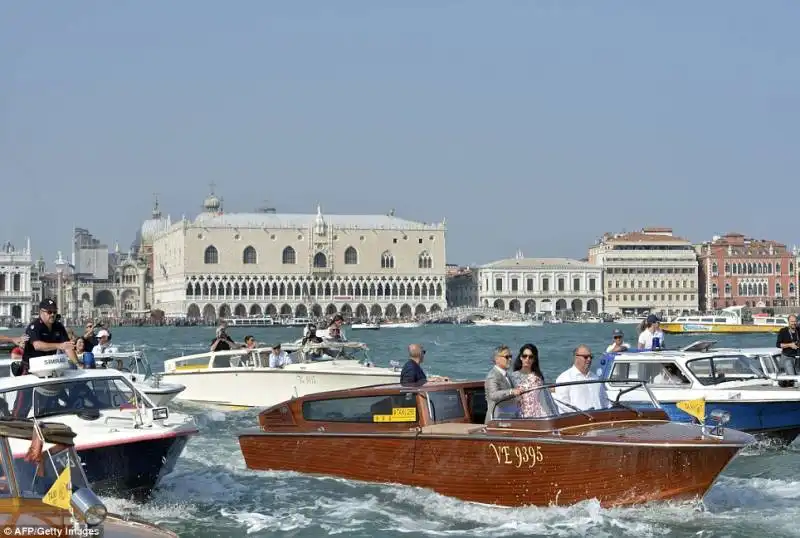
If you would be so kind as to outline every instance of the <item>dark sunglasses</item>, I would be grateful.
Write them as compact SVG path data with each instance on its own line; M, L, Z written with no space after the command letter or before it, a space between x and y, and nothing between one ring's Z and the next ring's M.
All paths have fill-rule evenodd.
M527 353L520 356L523 358L534 358L534 355L532 354Z
M617 339L621 339L622 337L623 336L617 335L612 338Z
M500 356L506 359L510 359L509 360L513 358L513 356L512 355L508 355L504 354Z
M576 354L576 356L581 357L585 359L590 360L594 357L593 356L592 354L585 355L587 354Z

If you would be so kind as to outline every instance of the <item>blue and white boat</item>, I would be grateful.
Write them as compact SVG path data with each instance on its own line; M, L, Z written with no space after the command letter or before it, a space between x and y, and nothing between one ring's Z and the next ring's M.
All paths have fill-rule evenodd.
M725 349L699 351L689 350L606 353L598 361L596 375L607 380L606 389L610 400L620 396L620 401L636 408L653 407L650 398L643 389L631 385L643 381L673 421L694 422L695 418L677 407L678 402L704 399L706 415L716 411L728 413L730 417L729 427L750 433L791 443L800 433L800 392L795 388L780 387L774 380L767 377L752 356L739 350Z

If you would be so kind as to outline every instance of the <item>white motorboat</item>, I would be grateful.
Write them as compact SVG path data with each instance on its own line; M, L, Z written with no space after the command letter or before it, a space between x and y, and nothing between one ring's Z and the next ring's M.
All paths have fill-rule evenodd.
M484 318L474 320L473 324L477 326L506 327L534 327L543 325L542 321L530 319L524 320L516 320L488 319Z
M158 377L154 376L146 356L142 350L120 351L114 347L109 347L101 353L94 353L95 361L98 368L113 368L123 373L134 385L138 389L149 397L156 406L165 406L186 388L182 385L178 384L162 383Z
M800 433L800 391L794 388L783 388L766 376L755 362L746 354L734 349L713 349L696 343L683 350L670 351L607 353L600 358L596 372L599 378L607 380L606 389L609 397L635 407L648 407L651 392L673 421L685 422L694 420L679 403L690 401L700 402L704 413L723 413L729 416L728 426L749 433L762 435L791 443ZM647 382L645 389L636 389L632 383Z
M394 328L415 328L419 327L424 324L420 322L386 322L381 325L381 329Z
M362 323L352 323L350 326L351 330L380 330L381 326L380 322L376 320Z
M141 499L147 498L163 476L171 471L190 437L199 432L193 418L155 405L148 397L136 389L126 377L114 369L74 369L63 354L30 358L28 375L0 378L0 415L23 419L35 417L65 424L76 433L75 445L93 489L104 494Z
M282 349L291 355L294 363L278 368L269 367L270 348L243 349L201 353L166 360L163 373L155 374L167 382L183 384L187 389L178 395L177 399L234 408L268 407L292 398L319 392L357 388L371 385L399 382L399 363L393 363L389 368L375 367L365 355L368 349L365 344L357 342L327 341L303 345L299 342L282 344Z

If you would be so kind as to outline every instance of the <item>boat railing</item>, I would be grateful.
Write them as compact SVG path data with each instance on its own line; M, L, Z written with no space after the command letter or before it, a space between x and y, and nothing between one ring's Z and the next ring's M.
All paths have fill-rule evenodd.
M544 384L524 389L518 396L511 395L497 402L492 414L492 419L504 420L513 419L549 418L565 414L576 413L582 414L590 420L595 420L590 411L598 411L614 407L628 409L635 412L638 416L642 415L641 411L620 401L621 396L636 390L643 390L647 395L653 408L661 408L660 403L644 381L633 380L620 382L621 386L628 385L620 390L612 401L605 392L605 379L596 379ZM605 398L604 408L584 410L568 402L563 401L557 397L557 388L565 387L601 384L600 393L601 398ZM521 410L523 399L528 400L526 407L536 410L535 416L523 416Z
M164 365L164 372L173 372L182 370L211 369L238 367L262 368L269 367L269 358L273 348L271 347L243 348L219 351L211 351L165 360ZM307 343L296 348L290 345L281 346L285 350L300 351L299 361L293 362L318 362L322 360L359 360L358 357L353 357L346 352L368 352L368 347L365 343L342 341L324 341L319 343ZM340 352L334 356L326 355L325 350L336 350ZM369 360L367 356L364 360Z

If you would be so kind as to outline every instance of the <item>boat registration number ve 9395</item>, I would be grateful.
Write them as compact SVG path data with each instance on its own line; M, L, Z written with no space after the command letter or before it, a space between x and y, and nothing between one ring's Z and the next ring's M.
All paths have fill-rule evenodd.
M496 445L490 442L489 447L496 458L498 464L513 465L520 469L524 464L529 468L533 468L537 463L541 463L544 457L540 446L526 445L521 444L512 446L506 445Z
M296 377L298 383L301 384L317 384L317 379L315 375L307 375L309 374L299 375L299 373Z
M416 421L416 407L409 407L405 408L392 408L392 414L388 415L373 415L373 422L412 422Z

